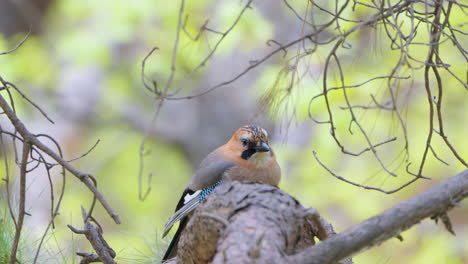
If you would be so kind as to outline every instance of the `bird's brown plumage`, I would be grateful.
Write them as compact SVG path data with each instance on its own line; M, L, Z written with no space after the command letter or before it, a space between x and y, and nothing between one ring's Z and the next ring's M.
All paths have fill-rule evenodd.
M189 219L190 213L192 209L185 212L183 207L186 203L185 198L186 194L193 194L216 183L222 179L229 181L245 181L258 182L275 186L278 186L281 176L281 171L272 148L268 145L268 135L266 131L258 126L243 126L236 131L228 142L210 153L201 163L184 192L176 208L176 213L181 212L178 219L182 216L180 225L163 259L164 260L176 256L178 241L183 230ZM166 229L165 235L172 225L171 223Z

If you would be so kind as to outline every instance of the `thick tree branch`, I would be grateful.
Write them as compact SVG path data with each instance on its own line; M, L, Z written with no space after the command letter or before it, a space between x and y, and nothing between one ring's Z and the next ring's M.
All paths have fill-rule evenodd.
M468 169L446 180L427 191L413 197L380 214L328 239L322 243L289 257L287 263L335 263L341 259L354 255L393 237L397 236L404 231L426 218L446 213L460 201L468 196Z
M194 213L181 236L178 247L177 257L165 263L252 263L286 263L285 256L295 254L315 244L315 239L324 240L335 234L332 228L314 209L304 207L295 199L283 191L273 186L254 183L226 182L221 185ZM342 263L351 263L350 259Z

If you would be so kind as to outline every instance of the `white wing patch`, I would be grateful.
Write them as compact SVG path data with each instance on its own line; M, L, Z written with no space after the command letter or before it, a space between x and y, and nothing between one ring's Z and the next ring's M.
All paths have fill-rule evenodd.
M169 231L175 223L179 221L193 211L205 198L208 195L219 185L224 181L220 180L212 185L208 187L201 190L198 190L192 194L188 194L184 196L184 205L171 216L165 226L165 229L163 233L163 237L166 236Z
M201 191L202 190L199 190L194 193L190 195L191 194L187 194L184 198L184 205L191 201L192 199L197 198L198 200L198 196Z
M165 237L170 230L174 224L180 220L191 212L199 205L200 201L201 190L198 190L198 191L191 195L186 195L184 198L184 205L176 212L175 212L173 216L171 216L167 223L166 223L164 232L163 233L163 237Z

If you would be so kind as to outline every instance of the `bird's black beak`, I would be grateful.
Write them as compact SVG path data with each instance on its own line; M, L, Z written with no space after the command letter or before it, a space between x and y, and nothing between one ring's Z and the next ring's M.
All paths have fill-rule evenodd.
M259 143L254 149L259 152L266 152L270 151L270 147L264 142L263 141Z

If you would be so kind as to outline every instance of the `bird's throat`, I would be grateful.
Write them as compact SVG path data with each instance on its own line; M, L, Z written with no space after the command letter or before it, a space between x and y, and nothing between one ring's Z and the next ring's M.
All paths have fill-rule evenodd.
M272 158L270 152L255 152L248 160L249 163L252 163L255 167L260 168L268 167L271 163Z

